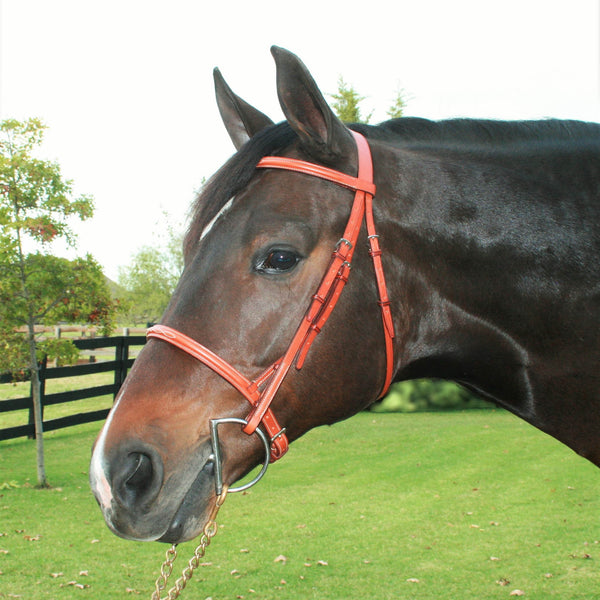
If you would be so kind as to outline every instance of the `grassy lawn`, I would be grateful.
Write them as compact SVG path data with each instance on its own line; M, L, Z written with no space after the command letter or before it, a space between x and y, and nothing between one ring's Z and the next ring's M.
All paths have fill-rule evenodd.
M220 530L207 552L206 561L183 594L183 598L298 600L408 599L412 600L507 599L518 590L528 599L600 600L600 470L563 446L505 412L484 410L460 413L362 414L331 428L319 428L294 443L286 459L272 466L262 482L245 495L230 495L220 514ZM47 435L47 464L52 490L40 491L29 486L35 479L34 442L21 439L0 444L0 598L122 598L149 595L166 546L122 541L108 531L88 488L87 475L90 448L100 424L88 424ZM177 573L194 549L190 543L181 546Z

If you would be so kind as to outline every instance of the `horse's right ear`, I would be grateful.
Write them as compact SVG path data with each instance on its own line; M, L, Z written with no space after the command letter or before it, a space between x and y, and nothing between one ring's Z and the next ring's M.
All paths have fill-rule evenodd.
M235 94L225 81L218 68L213 71L217 104L225 126L233 143L237 150L254 135L261 130L268 126L273 125L273 121L261 112L253 107Z
M337 117L330 108L309 71L296 55L280 47L272 46L271 52L275 60L277 69L277 87L280 104L289 124L298 135L302 145L309 154L331 164L341 157L348 157L355 152L355 143L349 130Z

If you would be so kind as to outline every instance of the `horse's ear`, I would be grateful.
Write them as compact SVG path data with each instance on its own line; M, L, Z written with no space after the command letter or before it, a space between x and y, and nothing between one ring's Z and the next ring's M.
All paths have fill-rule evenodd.
M225 126L237 150L254 135L264 128L274 124L271 119L236 95L225 81L218 68L213 71L217 104Z
M303 147L312 155L326 162L331 162L354 151L355 146L351 133L333 112L327 103L308 70L298 57L285 49L273 46L271 50L277 66L277 87L280 105L287 120L299 136Z

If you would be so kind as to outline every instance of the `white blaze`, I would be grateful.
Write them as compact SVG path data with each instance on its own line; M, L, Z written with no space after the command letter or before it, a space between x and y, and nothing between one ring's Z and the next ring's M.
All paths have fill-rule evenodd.
M200 236L200 241L202 241L211 230L214 226L218 219L226 213L231 207L235 198L233 196L220 210L206 226L202 232Z
M91 486L104 512L111 507L113 496L111 488L105 471L106 463L104 452L107 433L118 405L127 385L126 382L122 387L103 427L94 449L91 461L90 470L90 480Z

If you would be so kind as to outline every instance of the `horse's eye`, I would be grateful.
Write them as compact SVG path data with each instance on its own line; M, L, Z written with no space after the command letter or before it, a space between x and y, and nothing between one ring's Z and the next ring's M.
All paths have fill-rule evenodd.
M272 249L260 263L257 268L258 271L266 273L280 273L289 271L295 267L300 260L300 256L295 252L291 250L279 249Z

